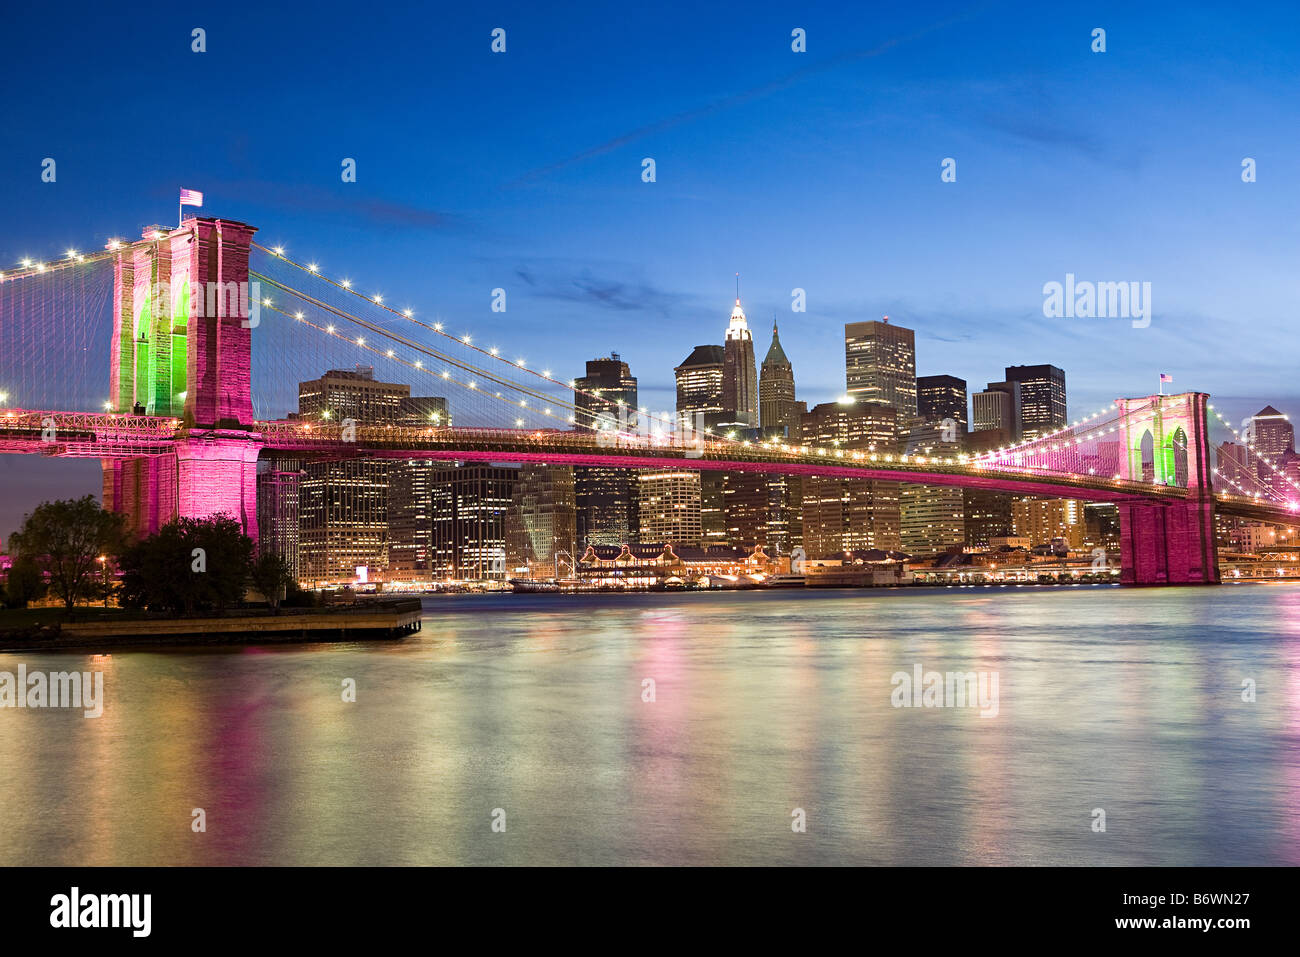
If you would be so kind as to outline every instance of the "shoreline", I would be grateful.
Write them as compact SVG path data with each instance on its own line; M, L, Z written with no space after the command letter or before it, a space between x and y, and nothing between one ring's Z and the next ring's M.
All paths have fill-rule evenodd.
M394 601L367 601L344 607L317 609L293 609L276 615L261 609L220 616L185 618L118 618L103 614L83 620L62 621L0 631L0 654L33 651L104 652L126 647L164 649L209 646L388 640L398 640L421 629L422 606L418 598L408 598ZM51 609L51 613L61 613L63 609Z

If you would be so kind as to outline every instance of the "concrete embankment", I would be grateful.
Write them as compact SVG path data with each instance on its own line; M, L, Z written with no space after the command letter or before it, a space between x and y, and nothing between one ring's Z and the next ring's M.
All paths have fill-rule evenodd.
M314 609L290 609L274 615L264 611L240 611L221 616L198 618L126 618L63 622L49 627L0 634L0 651L107 650L130 646L158 646L234 643L256 644L286 642L349 641L398 638L421 630L421 606L418 598L390 602L360 602L352 606Z

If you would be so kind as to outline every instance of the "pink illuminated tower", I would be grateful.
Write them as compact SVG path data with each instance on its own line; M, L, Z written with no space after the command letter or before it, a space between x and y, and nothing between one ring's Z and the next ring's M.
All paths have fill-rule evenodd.
M256 538L256 466L261 437L247 428L252 423L250 302L257 297L249 282L249 250L255 228L236 221L190 217L173 231L151 226L144 234L145 243L128 246L116 259L110 389L115 412L175 417L179 429L174 452L119 460L102 460L104 505L126 515L128 529L134 536L149 535L173 518L226 514L240 521L246 532Z

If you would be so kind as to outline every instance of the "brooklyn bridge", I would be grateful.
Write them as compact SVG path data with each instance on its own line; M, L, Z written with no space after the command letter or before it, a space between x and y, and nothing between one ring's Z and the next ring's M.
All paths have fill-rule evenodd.
M254 226L216 218L188 218L176 229L150 227L141 238L0 272L0 322L6 329L3 362L9 379L0 393L0 453L100 459L105 506L126 514L131 530L146 535L177 516L230 515L257 538L256 477L259 456L280 452L321 459L363 456L637 468L673 467L902 481L1114 503L1121 519L1121 582L1142 585L1218 583L1214 529L1215 513L1292 525L1300 511L1300 489L1253 448L1250 475L1220 473L1214 466L1210 430L1228 428L1204 392L1116 398L1108 408L1030 441L979 454L912 455L739 438L692 427L671 413L638 412L633 427L615 403L553 376L548 368L486 348L467 330L397 305L256 241ZM346 420L281 418L285 387L300 369L360 358L455 395L455 425L436 415L417 425L369 425Z

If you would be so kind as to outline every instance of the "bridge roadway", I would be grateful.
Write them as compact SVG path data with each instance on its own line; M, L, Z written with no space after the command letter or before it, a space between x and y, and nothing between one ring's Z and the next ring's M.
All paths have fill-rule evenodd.
M250 431L263 449L316 458L364 456L456 460L474 459L516 463L535 462L562 465L747 471L911 482L986 489L1021 494L1115 502L1187 500L1188 490L1102 476L976 462L969 456L906 455L776 444L706 441L694 447L641 437L609 439L584 432L524 429L417 428L396 426L355 426L345 441L345 426L288 420L261 422L231 431L248 441ZM167 454L181 438L210 439L221 433L184 428L179 418L11 409L0 413L0 454L40 454L65 457L120 458ZM1259 521L1289 524L1297 522L1297 510L1245 496L1216 493L1216 511Z
M743 471L898 481L999 490L1021 494L1106 501L1183 500L1189 497L1187 489L1038 469L1022 469L976 463L968 456L917 456L826 448L806 448L774 443L706 442L696 447L640 437L599 439L596 434L568 431L356 426L346 442L342 426L272 421L253 426L264 436L263 448L311 456L348 454L399 458L414 457L456 460L473 459L516 463L535 462L562 465Z

